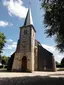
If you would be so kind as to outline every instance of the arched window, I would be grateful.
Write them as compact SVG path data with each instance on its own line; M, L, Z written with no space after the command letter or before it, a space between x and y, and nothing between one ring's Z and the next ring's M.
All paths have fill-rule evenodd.
M44 60L44 70L46 70L46 60Z

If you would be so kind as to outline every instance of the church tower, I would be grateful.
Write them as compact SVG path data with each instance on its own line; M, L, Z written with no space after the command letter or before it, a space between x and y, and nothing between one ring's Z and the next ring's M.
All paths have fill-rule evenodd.
M12 68L12 70L25 71L32 71L30 72L34 71L34 53L35 43L35 39L36 31L33 25L33 22L31 13L31 9L28 9L27 15L25 19L24 26L20 27L20 33L19 40L18 41L16 50L13 63Z

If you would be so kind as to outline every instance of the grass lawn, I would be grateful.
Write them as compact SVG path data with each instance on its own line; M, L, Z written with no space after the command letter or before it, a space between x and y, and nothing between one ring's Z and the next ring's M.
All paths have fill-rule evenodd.
M64 68L57 68L57 71L64 71Z
M7 68L0 68L0 72L6 72L7 70Z

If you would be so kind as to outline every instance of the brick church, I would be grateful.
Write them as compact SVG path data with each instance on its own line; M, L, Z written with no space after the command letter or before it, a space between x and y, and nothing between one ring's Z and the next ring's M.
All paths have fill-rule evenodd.
M32 10L28 9L27 15L25 19L24 25L21 27L20 28L20 32L19 39L18 39L16 51L12 54L9 60L8 65L8 70L13 71L25 71L23 72L27 71L31 72L36 71L56 71L56 67L54 58L53 54L44 48L42 46L38 40L36 40L36 31L33 25L32 14L31 16L31 11Z

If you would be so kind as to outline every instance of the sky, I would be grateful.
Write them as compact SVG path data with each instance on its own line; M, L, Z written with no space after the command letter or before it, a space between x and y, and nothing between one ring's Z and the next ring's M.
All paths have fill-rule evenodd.
M17 42L19 38L20 27L23 26L26 15L29 7L31 8L32 15L33 21L34 24L33 24L36 30L36 38L39 42L40 40L40 42L44 48L45 48L49 51L52 52L56 61L60 62L63 57L63 54L60 54L59 52L55 47L56 44L54 40L55 40L54 37L50 38L47 38L45 32L45 30L48 28L45 28L44 21L44 16L45 12L44 9L41 9L41 2L38 0L31 0L30 3L31 3L29 6L29 0L0 0L0 32L4 33L4 34L6 37L7 44L6 42L4 49L3 47L3 54L1 55L5 55L10 57L12 53L16 50Z

